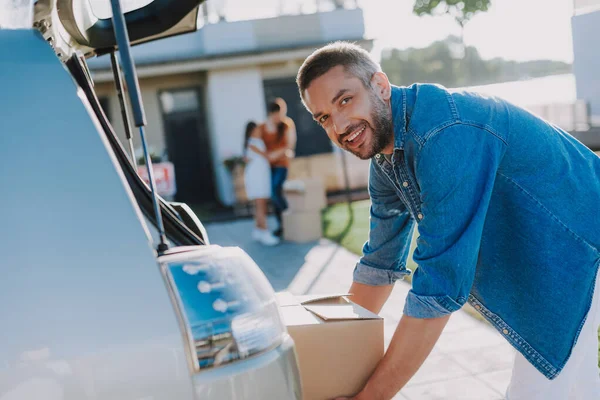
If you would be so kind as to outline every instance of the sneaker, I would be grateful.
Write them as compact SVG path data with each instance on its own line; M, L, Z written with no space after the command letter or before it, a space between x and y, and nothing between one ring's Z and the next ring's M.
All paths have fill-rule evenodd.
M260 242L264 245L268 246L272 246L276 245L280 243L280 239L272 235L268 230L264 230L263 232L262 230L262 236Z
M263 230L255 227L252 232L251 236L253 240L257 241L261 241L263 234Z

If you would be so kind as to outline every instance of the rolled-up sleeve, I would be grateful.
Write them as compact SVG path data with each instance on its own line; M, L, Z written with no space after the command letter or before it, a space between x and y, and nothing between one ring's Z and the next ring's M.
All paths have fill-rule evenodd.
M419 223L417 245L413 258L418 266L413 276L412 287L407 296L404 311L406 315L418 318L437 318L460 309L466 302L474 280L482 233L497 173L506 145L504 141L489 131L469 125L456 124L438 132L425 143L417 159L416 174L421 193L421 213L423 217Z
M371 161L369 180L369 192L371 200L370 215L370 228L368 240L363 247L363 255L357 264L354 271L354 282L375 286L390 285L412 272L406 269L406 260L409 252L414 222L407 209L400 199L391 182L375 161Z

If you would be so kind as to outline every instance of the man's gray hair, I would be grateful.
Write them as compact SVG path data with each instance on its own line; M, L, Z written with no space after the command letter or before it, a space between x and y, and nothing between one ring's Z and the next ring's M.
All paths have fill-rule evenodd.
M364 86L368 88L372 78L375 73L381 71L380 65L374 61L368 52L359 46L352 43L339 41L327 45L313 52L304 62L300 68L296 80L302 100L304 100L304 93L313 81L326 73L331 69L337 66L343 66L346 72L360 79Z

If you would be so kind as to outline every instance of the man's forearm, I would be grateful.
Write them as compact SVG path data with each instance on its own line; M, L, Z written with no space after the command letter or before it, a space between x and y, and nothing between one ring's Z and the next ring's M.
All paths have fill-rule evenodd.
M282 149L275 150L269 153L269 159L274 161L279 159L285 156L287 149L288 148L280 148Z
M401 319L387 351L384 357L380 362L365 387L356 398L356 400L388 400L393 398L396 393L402 389L417 371L430 353L449 319L450 315L432 319L418 319L404 315Z
M374 313L378 314L390 295L393 289L394 285L374 286L353 282L349 291L352 294L351 301L365 308Z
M288 149L292 151L295 151L296 144L297 140L297 136L296 132L295 127L294 127L290 129L288 133Z

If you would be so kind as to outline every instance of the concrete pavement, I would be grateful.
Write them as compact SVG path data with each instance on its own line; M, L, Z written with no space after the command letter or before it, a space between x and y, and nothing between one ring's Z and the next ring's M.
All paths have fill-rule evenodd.
M396 396L395 400L502 400L510 378L514 350L493 328L475 319L462 310L452 315L447 326L429 358L405 388ZM352 280L352 271L359 257L336 244L325 239L305 244L283 243L278 246L269 248L253 242L250 236L253 222L248 219L232 222L208 225L207 230L211 243L227 246L231 245L240 246L253 257L277 291L288 290L296 294L347 292ZM406 295L411 287L407 282L398 282L380 315L384 318L386 347L390 340L401 316Z

